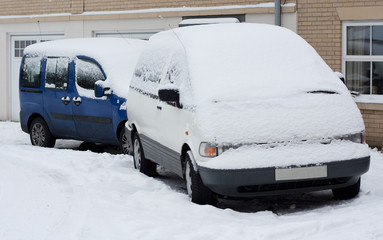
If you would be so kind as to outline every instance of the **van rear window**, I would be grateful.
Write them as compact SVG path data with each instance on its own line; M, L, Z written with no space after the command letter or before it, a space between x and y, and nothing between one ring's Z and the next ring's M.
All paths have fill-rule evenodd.
M40 76L41 62L41 58L39 57L34 57L26 56L23 61L21 71L21 77L20 86L24 88L39 88L40 86Z

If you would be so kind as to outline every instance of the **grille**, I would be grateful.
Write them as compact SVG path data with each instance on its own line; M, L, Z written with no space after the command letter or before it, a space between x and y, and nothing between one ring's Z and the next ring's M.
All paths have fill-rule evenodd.
M260 185L242 186L238 187L238 191L242 193L251 192L265 192L282 190L299 189L317 187L329 186L333 186L346 183L347 182L352 178L350 177L343 177L345 178L325 179L316 180L302 181L286 182L271 184Z

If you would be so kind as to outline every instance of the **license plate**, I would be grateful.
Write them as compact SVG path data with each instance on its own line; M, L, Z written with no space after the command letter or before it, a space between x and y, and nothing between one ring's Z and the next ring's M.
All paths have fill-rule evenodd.
M302 167L290 168L284 168L276 169L275 172L275 181L292 180L313 179L318 178L323 178L327 177L327 168L326 164L321 166Z

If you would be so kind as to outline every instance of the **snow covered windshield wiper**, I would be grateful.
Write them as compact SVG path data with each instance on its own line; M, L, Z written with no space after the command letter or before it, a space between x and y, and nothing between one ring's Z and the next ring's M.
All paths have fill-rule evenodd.
M327 90L316 90L314 91L309 91L306 93L315 94L339 94L338 92Z

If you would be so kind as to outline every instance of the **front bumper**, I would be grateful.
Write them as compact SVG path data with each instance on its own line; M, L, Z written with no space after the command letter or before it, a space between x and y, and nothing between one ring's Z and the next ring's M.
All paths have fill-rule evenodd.
M312 178L289 180L276 180L276 167L248 169L231 169L229 170L215 169L199 166L199 172L204 184L214 192L220 195L232 197L249 197L297 193L347 187L357 182L360 176L369 170L370 162L370 156L361 158L349 160L325 163L319 164L327 167L327 176L320 178ZM299 166L303 167L318 166L316 165ZM291 168L299 168L296 166L291 166Z

